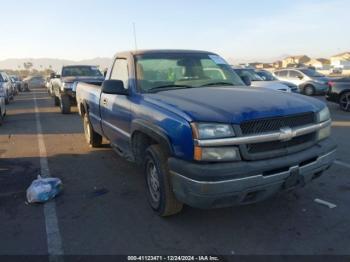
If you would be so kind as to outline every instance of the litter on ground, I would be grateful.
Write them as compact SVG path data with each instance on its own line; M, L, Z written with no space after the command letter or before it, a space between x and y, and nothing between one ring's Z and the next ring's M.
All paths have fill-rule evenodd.
M43 178L39 175L37 179L33 181L29 188L27 190L27 199L28 203L43 203L48 201L54 198L62 191L63 185L60 179L56 178Z

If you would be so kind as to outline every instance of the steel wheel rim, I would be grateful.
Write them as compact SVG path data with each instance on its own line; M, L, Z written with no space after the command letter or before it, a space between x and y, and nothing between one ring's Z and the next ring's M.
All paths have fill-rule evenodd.
M158 171L153 161L149 161L147 165L147 179L148 189L151 197L154 202L158 204L160 200L160 189L159 176Z
M340 102L341 107L345 110L348 111L350 108L350 93L348 94L346 94L342 95Z

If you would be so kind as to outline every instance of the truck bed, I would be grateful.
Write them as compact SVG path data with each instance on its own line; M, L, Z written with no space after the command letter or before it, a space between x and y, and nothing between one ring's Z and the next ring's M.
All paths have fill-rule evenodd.
M101 92L101 88L102 82L101 84L97 83L92 83L94 84L88 83L78 82L76 88L76 95L77 103L80 116L82 113L82 111L79 105L84 105L87 101L90 106L89 111L94 114L99 116L100 115L99 108L99 103Z

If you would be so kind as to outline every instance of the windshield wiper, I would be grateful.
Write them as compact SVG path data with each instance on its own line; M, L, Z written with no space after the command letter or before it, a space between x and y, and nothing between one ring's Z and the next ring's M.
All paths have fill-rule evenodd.
M232 86L234 85L233 83L225 82L213 82L215 83L210 83L202 85L201 87L212 86L216 86L223 85L221 86L226 85Z
M170 85L166 85L154 87L148 90L148 92L151 91L155 91L161 89L171 88L174 87L174 89L183 88L193 88L193 86L186 85L182 85L168 84Z

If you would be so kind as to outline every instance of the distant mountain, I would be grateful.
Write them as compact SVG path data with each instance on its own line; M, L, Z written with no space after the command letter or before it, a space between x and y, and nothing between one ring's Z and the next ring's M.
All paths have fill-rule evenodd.
M52 69L56 71L60 70L64 65L75 65L73 64L93 65L100 66L101 70L102 69L108 68L112 60L111 58L102 58L98 58L88 59L79 61L67 60L60 59L44 58L35 59L31 58L11 59L7 59L0 62L0 69L20 70L24 68L23 64L29 62L33 64L33 69L41 70L46 69Z

